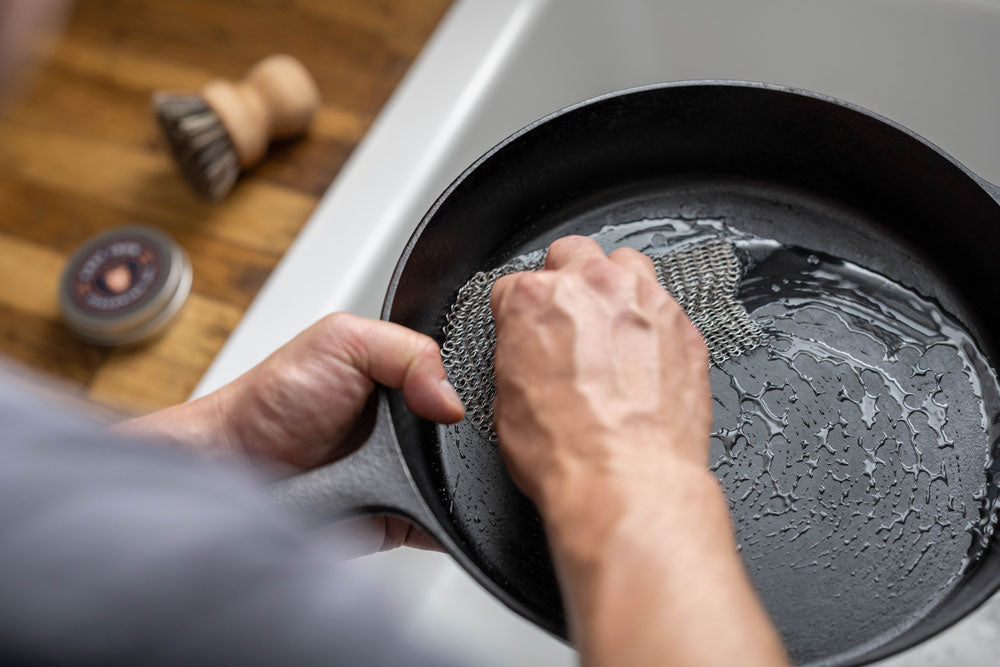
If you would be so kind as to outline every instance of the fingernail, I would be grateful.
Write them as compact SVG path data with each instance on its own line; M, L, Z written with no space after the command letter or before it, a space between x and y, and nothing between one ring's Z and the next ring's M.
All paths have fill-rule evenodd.
M457 406L461 406L464 413L464 406L456 391L447 378L442 378L440 382L442 394L447 400Z

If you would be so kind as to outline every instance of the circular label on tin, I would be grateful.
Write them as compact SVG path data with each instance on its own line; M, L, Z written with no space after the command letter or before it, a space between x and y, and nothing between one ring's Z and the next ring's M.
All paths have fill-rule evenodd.
M72 275L71 291L74 303L82 309L92 313L107 314L120 313L144 301L156 284L161 271L161 258L155 247L143 239L135 238L119 238L107 242L95 248L80 260Z

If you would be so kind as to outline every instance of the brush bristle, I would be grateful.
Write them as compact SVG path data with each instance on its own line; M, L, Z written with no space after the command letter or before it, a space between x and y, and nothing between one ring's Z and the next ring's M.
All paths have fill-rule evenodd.
M186 178L199 194L211 200L218 200L230 191L239 175L240 167L237 153L228 133L218 116L200 96L154 93L152 100L154 111L172 152Z

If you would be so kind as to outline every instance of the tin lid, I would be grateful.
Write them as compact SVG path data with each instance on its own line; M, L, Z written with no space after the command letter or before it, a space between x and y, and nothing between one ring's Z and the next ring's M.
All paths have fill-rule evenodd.
M135 225L117 228L93 238L76 251L67 264L60 283L60 308L66 324L78 336L90 342L106 345L117 345L134 342L150 337L162 329L180 309L190 292L192 273L190 262L184 250L164 232L148 226Z

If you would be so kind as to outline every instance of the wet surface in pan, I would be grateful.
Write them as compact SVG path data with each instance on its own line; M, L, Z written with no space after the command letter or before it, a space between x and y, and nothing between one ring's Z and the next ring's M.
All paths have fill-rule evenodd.
M965 329L934 302L872 271L827 255L762 239L712 219L657 219L607 226L592 235L606 250L625 245L656 255L715 238L731 239L738 247L745 271L738 296L767 334L767 344L710 369L715 408L710 465L725 489L744 562L796 663L822 662L884 643L911 625L958 584L963 571L975 561L992 534L995 512L987 510L998 491L989 476L1000 390L988 362ZM451 462L451 498L476 490L469 509L473 525L491 532L503 552L516 554L544 539L538 521L500 522L495 508L510 508L513 488L495 472L503 469L494 447L472 424L447 428L445 442L458 454ZM558 596L545 553L527 550L536 577L541 571L551 583L508 581L515 588L531 585L532 595Z
M933 302L884 277L844 260L748 236L719 222L659 220L608 227L594 236L608 247L627 245L649 252L717 236L732 238L743 251L746 268L739 296L769 338L766 345L711 369L715 413L710 464L726 490L743 559L796 662L821 662L824 657L881 644L908 627L952 589L988 542L996 518L986 502L997 494L988 473L1000 392L992 369L965 329Z

